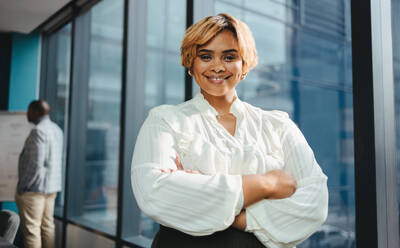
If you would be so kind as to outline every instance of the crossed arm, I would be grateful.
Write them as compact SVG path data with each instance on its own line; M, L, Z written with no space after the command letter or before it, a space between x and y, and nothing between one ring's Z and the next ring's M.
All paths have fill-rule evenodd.
M139 206L144 213L161 224L195 236L208 235L225 229L230 226L253 233L263 244L273 247L293 247L313 233L325 220L327 213L328 197L326 185L326 179L315 160L312 152L301 133L294 125L288 128L289 132L280 138L285 155L285 171L277 170L259 175L232 175L218 174L202 175L195 171L180 170L172 158L176 156L176 142L168 127L159 122L157 124L149 123L143 125L137 140L132 167L132 187ZM194 160L196 164L211 163L214 161L204 159L203 150L194 149L189 151L202 159ZM268 199L281 199L271 201Z
M245 211L246 207L251 205L263 199L280 199L290 197L296 190L296 182L294 178L288 173L282 170L273 170L267 173L263 174L242 175L243 206L242 211L236 216L232 226L238 229L242 230L246 230L246 215ZM182 165L180 161L178 156L176 156L174 161L176 165L178 170L186 171L187 173L200 174L200 172L193 170L185 170ZM164 169L162 172L166 172Z

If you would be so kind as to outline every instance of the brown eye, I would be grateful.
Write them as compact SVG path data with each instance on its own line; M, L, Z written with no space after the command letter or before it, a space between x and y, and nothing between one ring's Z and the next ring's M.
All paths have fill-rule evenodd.
M232 61L236 60L237 56L235 55L226 55L224 58L225 61Z
M204 55L199 55L199 58L204 61L208 61L211 60L211 56L206 54L202 54Z

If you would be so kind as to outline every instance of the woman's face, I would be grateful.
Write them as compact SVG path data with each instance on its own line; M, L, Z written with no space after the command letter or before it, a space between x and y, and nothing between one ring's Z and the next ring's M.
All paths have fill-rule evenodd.
M203 93L213 96L225 96L230 97L234 95L236 85L238 84L241 79L242 71L242 59L240 55L236 38L232 32L228 30L223 30L205 45L199 47L197 51L197 55L193 62L192 73L195 80L201 89Z

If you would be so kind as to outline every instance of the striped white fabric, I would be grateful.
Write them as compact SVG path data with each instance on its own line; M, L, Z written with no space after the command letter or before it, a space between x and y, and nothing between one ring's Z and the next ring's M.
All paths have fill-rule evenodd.
M143 212L161 224L195 236L207 235L228 228L243 206L241 174L262 174L274 169L284 169L296 177L298 184L297 192L289 198L278 200L263 200L254 204L246 209L247 227L246 231L251 232L267 247L293 247L311 235L326 220L328 204L327 178L323 173L315 160L313 153L299 129L288 117L286 113L278 111L265 111L243 102L238 99L231 105L231 112L237 119L235 136L231 135L216 119L216 111L204 98L201 93L191 100L176 106L164 105L152 109L141 129L136 142L131 171L132 186L138 204ZM190 174L182 171L164 172L160 170L176 169L174 158L177 153L184 168L199 171L203 174Z

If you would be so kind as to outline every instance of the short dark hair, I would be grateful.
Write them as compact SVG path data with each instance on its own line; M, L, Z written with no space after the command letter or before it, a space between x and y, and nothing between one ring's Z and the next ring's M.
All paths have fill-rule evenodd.
M44 100L38 99L40 100L35 100L33 101L29 104L29 108L34 112L38 113L40 115L38 116L43 116L48 115L50 111L50 107L48 103Z

